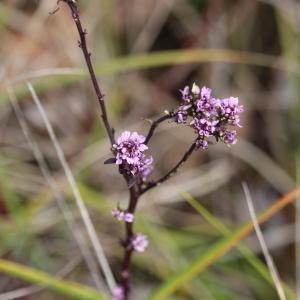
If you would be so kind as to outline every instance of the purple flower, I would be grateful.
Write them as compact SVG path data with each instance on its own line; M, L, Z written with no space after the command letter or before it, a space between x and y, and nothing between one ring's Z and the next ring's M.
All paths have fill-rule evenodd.
M124 219L124 212L119 210L120 209L113 209L112 212L113 217L114 217L119 221L125 220Z
M142 175L143 178L145 178L149 176L152 173L153 169L153 165L152 167L153 161L153 157L151 156L149 156L143 160L140 166L140 171Z
M180 91L182 95L182 99L185 104L189 102L190 102L191 99L189 86L185 86L183 90L180 90Z
M222 131L221 130L219 135L223 142L229 146L235 144L237 141L236 135L236 131L234 130L226 129Z
M240 118L239 114L244 111L243 106L239 104L238 98L232 97L221 99L217 99L212 96L212 90L204 86L201 88L194 83L191 89L187 86L182 90L180 90L182 97L182 102L179 107L175 119L178 124L186 124L189 118L193 120L189 124L189 126L195 129L198 135L196 147L198 148L205 149L208 147L208 143L207 139L211 137L215 137L216 141L220 140L229 145L235 144L237 140L236 135L236 131L232 129L237 126L240 127Z
M211 94L212 90L211 89L204 86L204 87L201 88L201 99L209 99L211 98Z
M134 219L134 218L133 214L129 213L128 212L117 209L113 209L112 212L113 217L114 217L119 221L124 221L128 223L132 223Z
M144 252L146 248L147 248L149 243L147 237L143 234L139 233L132 239L131 243L134 250L138 252Z
M196 111L204 114L209 116L210 115L215 115L216 113L215 107L218 100L215 99L211 97L211 89L204 87L202 87L201 92L201 97L196 99L195 103L196 105Z
M144 144L145 140L145 137L135 132L131 133L128 131L124 131L118 139L116 144L114 146L115 149L117 149L116 164L120 165L124 162L127 162L129 164L136 164L139 160L139 158L146 149L147 151L148 147Z
M199 136L204 137L212 136L216 130L216 125L217 125L219 121L211 119L205 117L199 118L195 117L192 123L191 122L192 127L196 129L198 132Z
M116 152L116 164L120 166L120 170L134 176L141 173L142 179L151 174L152 168L153 158L150 156L146 157L144 153L148 148L144 143L145 141L145 137L135 132L124 131L113 146Z
M237 126L241 127L239 123L240 121L239 113L243 112L244 111L243 106L239 105L239 101L238 98L233 97L229 97L220 101L218 104L219 108L219 116L220 120L227 122L230 125Z
M197 139L196 146L198 149L200 149L198 148L204 149L204 150L208 148L208 142L206 140L202 139L198 140Z
M186 121L188 117L188 113L185 109L185 107L186 106L183 105L179 106L179 109L177 115L177 122L178 124L182 124L186 123Z
M124 300L125 298L125 296L123 287L120 286L116 286L113 291L113 300Z
M124 221L128 223L132 223L134 219L134 215L130 213L125 213L124 217Z

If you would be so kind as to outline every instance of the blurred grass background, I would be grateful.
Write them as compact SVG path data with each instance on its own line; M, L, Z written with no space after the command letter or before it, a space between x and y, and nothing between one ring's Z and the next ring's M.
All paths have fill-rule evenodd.
M238 96L246 111L242 116L243 127L239 132L239 143L230 149L222 145L211 146L209 151L195 153L188 163L167 183L144 196L139 206L136 229L149 235L150 246L146 254L135 254L133 268L134 293L132 299L146 299L151 292L192 263L225 236L250 219L240 182L246 181L249 185L257 212L271 206L277 198L291 190L299 179L299 136L300 132L299 65L300 3L292 0L233 1L215 0L128 0L124 1L112 0L78 0L83 24L88 30L88 42L106 100L107 108L118 135L124 128L145 133L150 124L144 119L153 118L177 106L180 100L179 88L194 82L211 87L218 97ZM110 211L118 203L125 208L127 201L126 188L115 167L102 164L109 156L109 145L100 121L98 105L86 73L83 57L77 45L78 38L68 8L61 3L60 8L53 16L48 14L56 8L56 1L1 0L0 5L0 106L0 254L3 261L13 261L53 275L59 274L67 280L95 288L95 283L60 209L55 199L55 194L44 178L16 117L7 90L8 85L15 94L33 139L40 148L50 171L74 216L77 230L83 227L78 210L40 115L27 89L26 80L31 81L41 99L75 177L114 273L118 275L122 254L119 241L123 234L123 227L111 218ZM246 250L235 249L224 255L188 282L178 288L168 299L234 300L279 299L270 280L256 235L252 234L245 239ZM262 227L268 247L278 268L281 278L288 287L287 299L297 299L300 282L300 271L296 203L280 211ZM166 123L149 146L155 158L155 176L162 174L177 162L194 137L189 130ZM31 285L39 280L30 280L9 272L2 266L0 273L0 299L73 299L77 296L54 292L46 286L39 287ZM79 299L96 299L88 289Z

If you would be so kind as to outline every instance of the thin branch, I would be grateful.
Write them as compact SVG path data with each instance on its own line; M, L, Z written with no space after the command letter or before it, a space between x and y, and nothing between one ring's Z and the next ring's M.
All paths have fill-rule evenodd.
M253 204L248 186L244 181L242 184L247 203L249 211L254 227L256 234L261 246L266 262L268 266L276 289L280 300L287 300L279 276L278 271L270 254L268 249L258 222Z
M104 100L104 96L99 87L91 60L91 53L87 50L86 37L87 32L83 28L80 19L77 6L75 0L59 0L64 2L68 5L71 10L73 19L76 25L80 38L79 45L83 52L84 56L95 91L98 98L102 114L102 119L104 124L111 143L111 145L115 144L114 131L112 127L110 126L107 115ZM130 291L130 286L129 273L131 262L132 254L133 250L131 246L131 241L134 235L132 223L126 223L126 238L123 244L125 252L123 266L121 274L122 281L122 285L124 288L125 299L129 299L128 298ZM129 202L128 211L133 214L134 213L139 195L138 192L137 184L133 184L135 185L130 188L130 198ZM125 180L129 185L129 180L126 176L126 174L122 174ZM115 284L112 285L114 286L110 285L111 288L115 286ZM151 135L154 133L152 131Z
M186 161L191 155L196 148L197 140L197 138L193 143L180 160L168 173L159 179L155 181L149 182L146 186L146 187L141 190L141 194L143 194L150 189L151 189L159 185L167 180L173 175L177 172L177 171Z
M80 37L79 46L82 50L88 69L93 85L94 89L100 105L101 112L101 116L109 138L112 146L115 142L114 135L114 131L109 122L106 110L104 99L104 95L101 90L98 82L96 76L91 60L91 54L88 50L86 40L87 31L83 28L81 23L78 9L75 0L58 0L65 2L69 7L71 11L73 19L75 23Z
M154 133L156 129L160 124L161 123L169 119L173 118L176 114L177 113L172 112L168 112L167 114L161 117L155 121L153 121L148 133L146 137L145 144L147 145Z
M96 256L104 274L106 281L112 293L116 285L115 280L107 259L105 255L101 244L94 226L92 222L87 209L82 198L79 190L76 184L75 179L67 162L64 154L62 150L55 134L53 128L41 103L32 85L28 83L28 87L31 93L33 99L40 113L49 135L54 147L56 151L60 162L62 166L72 191L77 205L88 234L94 248Z

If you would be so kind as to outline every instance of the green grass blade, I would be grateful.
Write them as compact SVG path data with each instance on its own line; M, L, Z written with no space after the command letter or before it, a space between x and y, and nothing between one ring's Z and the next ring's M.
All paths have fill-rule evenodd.
M142 54L115 58L101 64L96 67L96 71L97 75L113 74L135 70L139 70L177 64L220 62L234 64L252 65L268 67L278 69L289 72L299 73L299 64L292 60L285 60L278 56L274 56L270 55L225 49L194 49L190 50L175 50L156 52L148 54ZM11 84L15 85L20 84L15 88L18 98L27 95L28 91L22 82L27 80L34 81L36 90L40 93L48 89L65 86L69 85L77 81L81 78L88 78L87 72L83 70L81 71L77 69L69 72L61 72L61 69L55 69L58 71L52 70L47 74L41 75L39 71L37 73L33 72L28 73L28 77L24 76L19 76L19 80L11 79ZM5 91L0 91L0 102L7 101L7 96Z
M194 278L235 246L253 230L253 223L250 221L241 226L236 230L215 244L202 254L186 268L173 276L159 287L148 299L157 300L164 299L186 283ZM271 206L258 215L257 220L260 224L264 222L300 195L300 187L298 187L293 190L278 200Z
M106 299L97 290L81 285L77 283L65 280L60 279L41 271L19 264L2 259L0 259L0 273L2 273L13 276L28 282L39 285L44 286L48 289L66 296L70 297L71 299L88 300L97 300Z
M220 221L215 217L200 203L189 194L186 192L181 190L180 193L185 200L209 223L218 231L224 236L228 236L230 234L230 230ZM258 258L255 255L248 247L240 243L235 246L238 250L245 258L254 269L265 279L273 286L273 281L269 271L265 264ZM288 299L295 300L297 299L295 294L284 282L283 284L284 289L288 297Z
M97 73L100 74L116 73L138 69L138 70L177 64L199 63L212 62L220 62L234 64L241 64L261 66L279 69L283 69L287 71L295 72L299 72L299 64L293 61L284 60L278 56L274 56L270 55L225 49L194 49L190 50L175 50L155 52L148 54L142 54L117 58L102 64L97 69Z

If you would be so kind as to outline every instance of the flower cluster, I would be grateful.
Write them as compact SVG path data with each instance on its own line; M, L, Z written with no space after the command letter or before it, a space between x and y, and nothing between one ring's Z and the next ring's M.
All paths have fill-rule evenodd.
M131 242L131 244L134 250L138 252L144 252L148 246L149 243L146 235L139 233L135 235Z
M243 112L243 106L239 105L239 98L231 97L224 99L217 99L212 97L211 89L204 87L200 88L194 83L191 89L188 85L182 90L180 90L182 97L182 101L177 112L175 121L179 124L186 124L190 116L189 126L195 130L198 136L197 144L198 148L206 149L208 146L208 137L215 137L216 141L220 140L229 145L235 144L237 140L236 135L236 130L231 129L236 126L241 127L239 113Z
M118 139L116 144L113 145L116 155L116 164L120 166L120 171L129 174L127 175L135 176L140 175L144 179L151 174L152 170L152 166L153 160L152 156L147 156L143 153L149 148L144 144L145 140L145 137L135 132L124 131Z
M118 209L113 209L112 212L113 217L114 217L119 221L124 221L128 223L132 223L134 219L134 215L128 212Z

